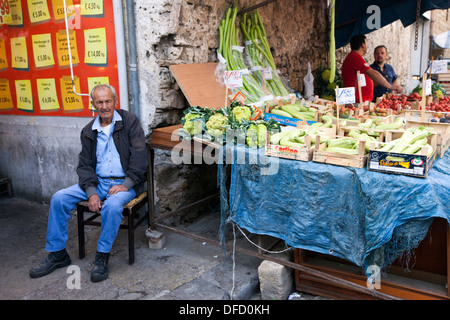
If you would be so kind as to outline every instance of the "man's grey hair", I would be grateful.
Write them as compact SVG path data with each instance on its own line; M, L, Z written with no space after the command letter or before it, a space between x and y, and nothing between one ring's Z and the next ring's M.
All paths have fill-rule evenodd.
M108 84L98 84L100 85L96 85L91 91L90 95L91 101L94 101L94 93L96 89L101 88L109 88L111 91L113 95L114 101L117 101L117 96L116 91L114 87Z

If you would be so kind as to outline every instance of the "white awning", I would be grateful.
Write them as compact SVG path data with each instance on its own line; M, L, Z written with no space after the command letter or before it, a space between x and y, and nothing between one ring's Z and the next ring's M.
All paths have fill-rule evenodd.
M450 29L449 31L442 33L434 37L434 41L436 44L438 46L445 49L450 49Z

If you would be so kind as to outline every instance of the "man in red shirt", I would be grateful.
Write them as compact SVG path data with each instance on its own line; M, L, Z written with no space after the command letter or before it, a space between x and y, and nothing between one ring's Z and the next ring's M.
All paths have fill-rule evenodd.
M363 58L363 57L367 51L366 39L364 35L357 35L352 37L350 41L351 51L343 62L342 69L342 76L344 87L355 87L355 101L359 104L359 99L357 75L357 71L360 71L361 93L363 101L373 101L373 96L374 82L378 85L402 94L403 88L399 85L393 85L387 82L385 78L378 72L370 67L370 66Z

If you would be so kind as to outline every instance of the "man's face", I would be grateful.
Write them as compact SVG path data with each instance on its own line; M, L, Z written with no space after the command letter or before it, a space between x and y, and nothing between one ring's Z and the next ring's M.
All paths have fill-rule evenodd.
M100 87L95 90L93 95L94 97L92 104L99 114L102 123L107 123L107 124L111 123L113 116L115 108L116 108L117 102L114 98L112 91L108 88Z
M374 53L374 58L377 63L380 64L385 62L387 57L387 53L385 48L383 47L379 47L381 48L377 48Z
M361 46L361 47L363 51L362 57L363 56L366 54L367 50L367 44L364 42Z

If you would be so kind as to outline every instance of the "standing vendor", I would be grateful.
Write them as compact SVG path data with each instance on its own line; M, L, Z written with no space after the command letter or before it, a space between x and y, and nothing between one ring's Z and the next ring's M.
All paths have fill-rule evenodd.
M374 83L385 88L402 93L404 89L398 85L391 84L378 72L371 68L367 62L363 58L367 51L366 37L363 35L354 35L350 41L351 51L345 59L342 66L342 76L344 87L355 87L355 101L359 103L357 71L361 72L360 73L361 93L363 101L373 101L373 94Z
M387 57L387 49L384 45L380 45L375 48L374 53L374 63L370 67L375 70L379 72L390 84L397 85L397 76L394 69L391 65L386 63ZM392 92L391 90L379 85L375 85L374 90L374 101L379 97L380 97L384 94Z

